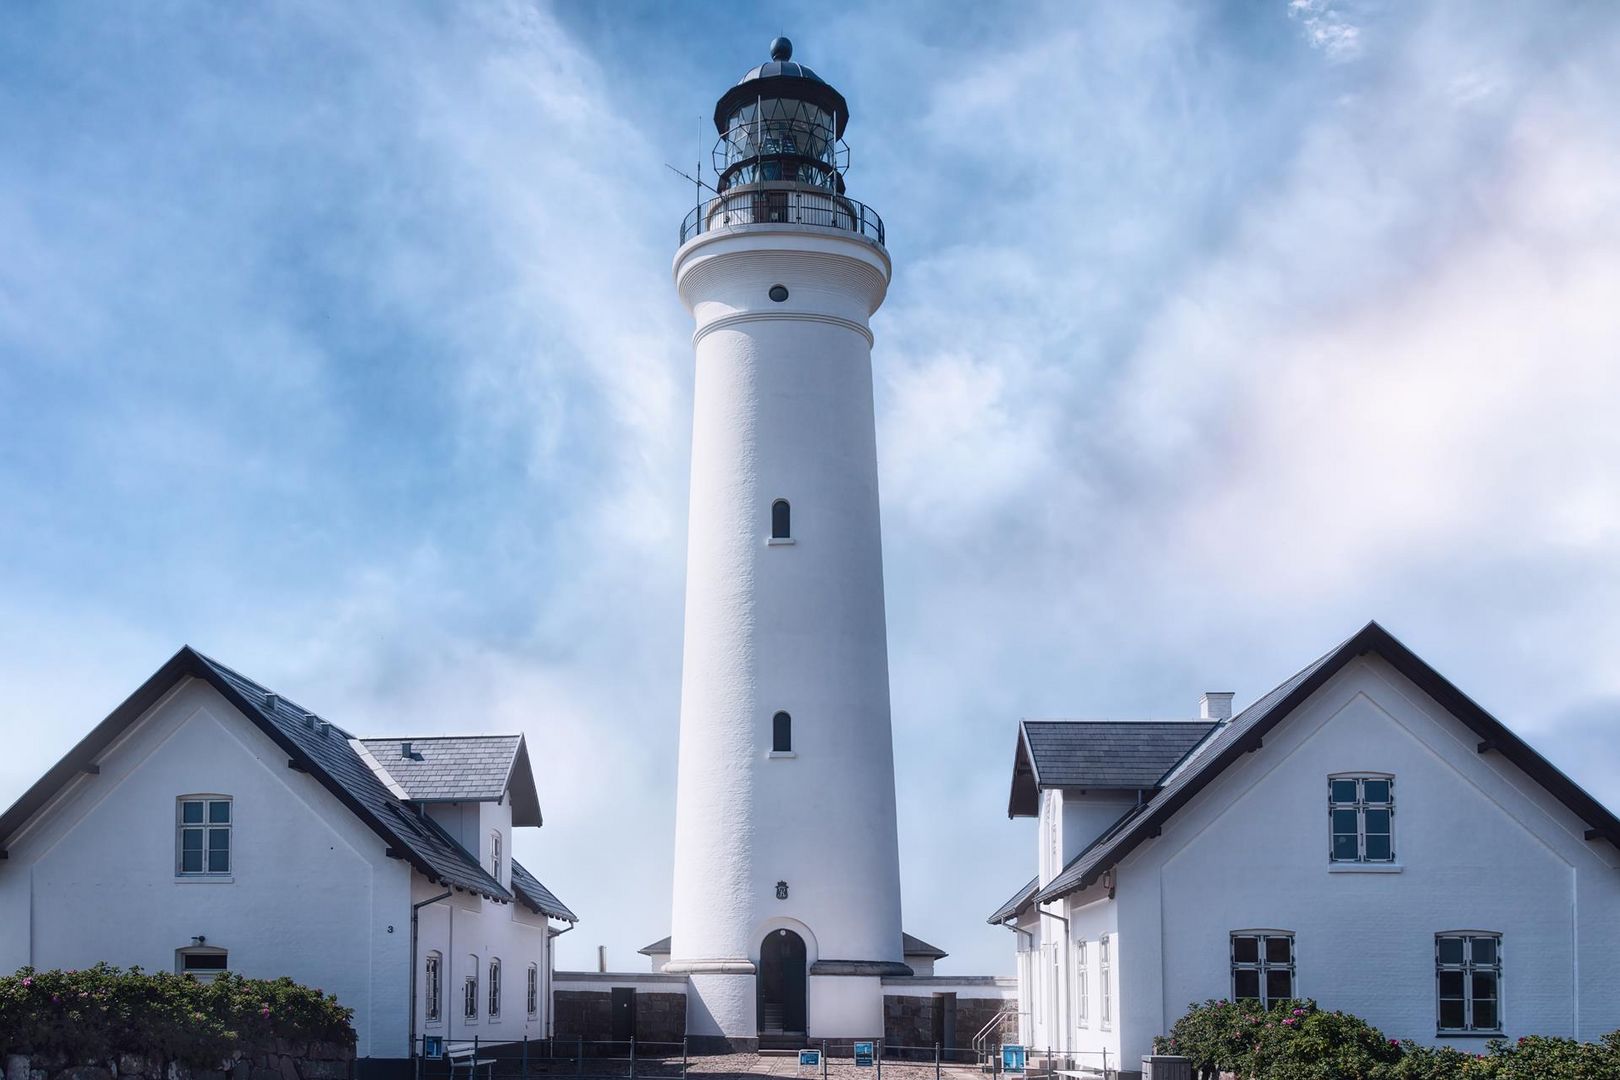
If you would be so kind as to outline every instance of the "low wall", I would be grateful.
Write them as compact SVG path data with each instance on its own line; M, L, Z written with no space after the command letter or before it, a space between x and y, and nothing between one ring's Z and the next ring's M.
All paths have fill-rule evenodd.
M634 1037L638 1043L680 1043L686 1036L686 976L649 972L629 973L557 972L553 981L554 1034L557 1040L564 1043L571 1038L590 1040L610 1040L614 1038L613 993L614 989L634 991Z
M975 1035L1002 1013L1007 1003L1017 999L1017 981L1013 978L985 976L930 976L922 977L892 977L883 979L885 1043L892 1046L930 1048L937 1043L945 1050L970 1048ZM1003 1018L1001 1032L991 1038L992 1043L1017 1042L1017 1017L1015 1012Z
M223 1070L193 1069L184 1065L126 1053L101 1061L80 1060L72 1054L6 1054L4 1061L4 1080L195 1080L347 1080L354 1075L354 1049L321 1043L296 1043L277 1039L274 1051L235 1058Z

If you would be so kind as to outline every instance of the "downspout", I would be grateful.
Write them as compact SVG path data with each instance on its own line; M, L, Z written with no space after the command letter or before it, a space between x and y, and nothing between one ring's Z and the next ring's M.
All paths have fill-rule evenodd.
M999 924L1015 933L1027 936L1032 951L1035 943L1035 934L1018 926L1014 920L1016 915L1004 920ZM1020 1037L1024 1035L1022 1018L1026 1015L1022 1007L1024 1003L1023 999L1026 993L1033 995L1033 987L1021 985L1019 992L1020 1000L1015 1003L1018 1011L1020 1031ZM1027 966L1030 972L1029 979L1034 980L1034 964L1033 959ZM1033 1015L1031 1011L1031 1018L1029 1032L1033 1037ZM1031 997L1031 1006L1033 1010L1033 1003Z
M548 1039L555 1037L555 1000L554 985L555 963L555 939L576 928L578 923L569 922L566 928L548 936L547 947L547 993L546 1034Z
M444 893L414 904L411 911L410 976L409 982L410 990L409 1006L410 1012L410 1025L409 1053L412 1057L416 1056L417 1021L417 985L419 912L421 908L446 899L452 895L452 890L447 889ZM442 989L445 979L445 972L440 972L440 984Z
M1059 1048L1066 1050L1071 1024L1069 1013L1072 1008L1071 989L1069 982L1069 954L1071 948L1069 918L1048 911L1037 904L1038 914L1061 922L1064 926L1064 941L1063 948L1056 958L1059 962L1062 973L1061 985L1063 1002L1063 1030L1057 1033L1061 1044ZM1056 1014L1058 1010L1054 1008L1052 1013Z

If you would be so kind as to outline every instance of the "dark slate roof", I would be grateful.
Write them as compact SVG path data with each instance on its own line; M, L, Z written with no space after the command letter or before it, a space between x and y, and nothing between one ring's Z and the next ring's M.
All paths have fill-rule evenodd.
M287 754L289 766L309 774L383 839L388 855L405 860L431 880L507 903L515 898L433 820L398 799L352 746L348 732L186 645L72 749L0 817L0 855L7 840L73 778L93 768L97 757L180 680L191 676L207 682Z
M904 957L910 957L914 956L938 959L948 957L948 953L908 933L902 933L903 945L902 952Z
M1498 752L1542 786L1588 825L1586 840L1605 840L1620 848L1620 820L1585 791L1376 622L1369 622L1363 629L1250 705L1214 736L1147 802L1131 811L1034 896L1037 903L1053 901L1088 886L1143 843L1157 836L1166 821L1243 754L1259 749L1265 736L1353 659L1374 652L1479 736L1479 752Z
M1027 908L1038 888L1038 876L1033 878L990 916L986 921L992 924L999 924L1016 917Z
M514 826L538 826L542 824L524 737L520 734L477 736L383 737L360 739L381 767L395 780L413 802L485 801L498 802L510 791ZM402 749L408 743L412 754L406 758Z
M1163 777L1215 728L1215 721L1112 721L1028 720L1021 722L1014 766L1014 780L1009 799L1009 816L1033 816L1038 813L1037 792L1045 788L1071 788L1139 790L1156 788Z
M510 864L513 889L519 900L536 912L571 923L578 923L578 917L520 863L513 859Z

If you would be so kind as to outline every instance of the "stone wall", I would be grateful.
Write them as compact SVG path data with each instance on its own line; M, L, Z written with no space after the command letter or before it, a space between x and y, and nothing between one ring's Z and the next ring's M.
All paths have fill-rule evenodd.
M598 990L556 990L554 996L556 1039L564 1043L571 1038L590 1040L610 1040L613 1036L612 1000L610 989ZM685 1038L686 998L682 993L650 992L637 989L635 1037L638 1042L678 1044Z
M277 1039L272 1051L235 1057L220 1069L194 1069L181 1064L125 1053L102 1061L85 1061L64 1053L6 1054L4 1061L4 1080L351 1080L356 1062L353 1049L330 1044L293 1042Z
M937 1041L945 1042L941 1034L942 1018L936 1016L947 997L940 995L905 995L888 993L884 1000L884 1042L890 1046L931 1048ZM1007 1002L998 998L975 998L956 995L955 999L954 1038L943 1050L970 1048L975 1035L1001 1012ZM1017 1041L1017 1018L1015 1013L1003 1019L1002 1032L988 1039L993 1044Z

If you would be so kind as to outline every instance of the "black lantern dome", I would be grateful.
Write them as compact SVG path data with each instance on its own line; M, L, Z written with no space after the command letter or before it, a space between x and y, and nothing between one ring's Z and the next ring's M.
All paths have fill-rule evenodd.
M749 70L716 104L714 120L720 139L714 154L720 192L745 184L786 182L843 192L842 170L848 155L840 140L848 121L848 104L840 93L808 67L792 60L792 43L782 36L771 42L771 60Z
M694 207L681 225L681 244L708 232L761 225L781 225L852 233L882 246L885 242L884 224L875 212L843 194L849 151L841 139L849 118L848 104L840 93L808 67L792 60L792 43L781 36L770 43L770 60L753 68L723 94L715 106L714 121L719 137L714 149L715 197Z

